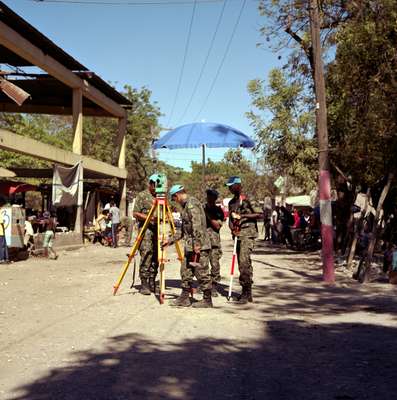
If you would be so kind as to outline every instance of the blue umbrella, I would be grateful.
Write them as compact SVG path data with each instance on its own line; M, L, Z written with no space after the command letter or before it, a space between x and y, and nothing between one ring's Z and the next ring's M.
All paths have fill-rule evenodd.
M203 178L204 183L205 171L205 148L220 148L224 147L235 148L242 147L247 148L251 148L255 146L255 142L251 138L240 131L227 125L216 123L207 123L201 122L184 125L170 131L162 137L153 143L153 149L157 149L166 148L170 149L193 148L202 148Z
M161 138L153 143L153 149L168 148L168 149L189 148L196 148L204 146L211 148L216 148L227 147L234 148L241 147L250 148L255 146L255 142L249 137L240 131L227 125L216 123L200 123L195 123L184 125L170 131Z

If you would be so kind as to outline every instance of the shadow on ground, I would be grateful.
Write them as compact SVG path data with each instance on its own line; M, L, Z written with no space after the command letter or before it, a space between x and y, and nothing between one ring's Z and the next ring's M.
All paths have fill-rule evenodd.
M264 324L264 341L253 343L238 343L231 341L205 338L176 343L167 341L156 343L142 336L132 334L109 338L103 353L88 351L74 354L75 360L68 367L55 369L39 379L15 390L11 400L126 400L135 399L168 400L185 399L251 399L287 400L370 399L395 400L397 391L397 382L395 374L397 347L396 342L397 328L355 324L315 325L297 320L273 320Z
M266 281L254 282L254 288L255 300L260 306L266 319L274 315L300 315L304 317L329 316L335 316L358 312L364 312L387 316L395 320L397 315L397 298L386 284L381 289L377 286L372 284L362 285L347 277L337 276L336 285L323 284L320 257L318 252L306 253L294 253L284 248L278 248L278 258L272 257L270 262L264 257L258 257L258 253L255 249L252 259L255 268L266 268L268 272ZM259 249L260 254L273 253L274 247L261 245Z

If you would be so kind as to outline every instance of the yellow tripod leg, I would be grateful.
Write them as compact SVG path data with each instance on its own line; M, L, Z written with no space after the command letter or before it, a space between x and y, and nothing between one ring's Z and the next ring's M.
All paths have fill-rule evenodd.
M172 215L172 214L168 205L167 203L166 205L166 210L167 218L171 227L171 230L172 234L175 234L176 230ZM183 261L184 255L180 245L179 241L176 241L175 244L176 249L178 257L178 259L181 263Z
M144 224L139 232L136 240L128 256L128 258L123 267L122 273L121 274L117 282L114 286L113 294L114 296L117 292L119 288L121 283L124 278L129 266L140 246L147 228L149 225L153 214L156 207L155 203L154 203L151 208L144 223Z

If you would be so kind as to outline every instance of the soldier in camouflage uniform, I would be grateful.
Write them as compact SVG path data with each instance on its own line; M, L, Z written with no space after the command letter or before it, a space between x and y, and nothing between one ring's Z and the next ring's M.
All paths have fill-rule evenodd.
M191 305L197 308L205 308L212 307L211 288L211 279L209 273L209 253L211 246L209 238L206 231L206 218L202 204L195 198L187 195L182 185L174 185L169 192L171 198L182 206L182 211L181 215L182 221L182 228L180 234L176 234L171 240L163 243L163 246L168 245L179 239L184 239L184 259L181 266L181 280L182 294L171 304L175 306L182 306L186 307ZM191 304L189 297L191 290L194 277L196 278L203 293L203 300Z
M157 274L158 268L157 241L157 231L156 218L153 218L153 222L150 223L145 233L139 249L140 255L140 259L139 274L141 282L141 287L139 292L144 295L149 295L155 292L155 279ZM157 175L153 174L149 179L148 188L137 195L133 211L133 216L138 222L139 229L141 229L155 200L155 183Z
M234 197L229 201L229 226L232 232L233 237L238 236L237 249L237 253L240 275L239 280L243 290L237 299L238 303L243 304L248 302L252 302L252 284L253 272L251 256L254 246L255 239L258 235L257 220L262 217L262 213L254 207L246 195L242 195L241 180L238 176L232 176L226 184Z
M207 194L207 202L204 208L207 224L207 231L211 244L211 249L209 254L209 258L211 267L212 291L212 296L214 297L218 296L217 285L221 281L220 268L220 259L222 256L222 250L221 245L220 232L224 219L224 214L221 208L215 204L219 194L217 191L209 188L206 192Z

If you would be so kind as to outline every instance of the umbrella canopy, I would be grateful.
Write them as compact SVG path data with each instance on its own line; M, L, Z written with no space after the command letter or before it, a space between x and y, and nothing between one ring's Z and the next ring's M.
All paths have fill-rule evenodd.
M255 146L255 142L251 138L240 131L227 125L216 123L193 123L191 124L184 125L170 131L158 140L154 142L153 147L155 149L167 148L169 149L196 148L204 146L211 148L220 148L225 147L234 148L241 147L250 148Z
M8 196L15 195L13 194L24 192L37 190L37 186L24 183L20 182L8 181L1 181L0 184L0 194L2 194Z

